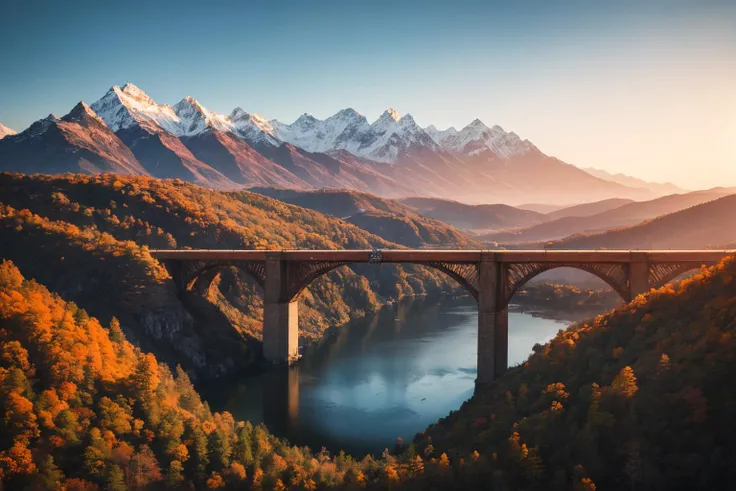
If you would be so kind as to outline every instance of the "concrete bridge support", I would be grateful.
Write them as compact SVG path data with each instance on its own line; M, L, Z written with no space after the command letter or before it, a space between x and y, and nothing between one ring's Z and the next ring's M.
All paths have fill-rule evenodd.
M638 295L643 294L649 291L649 279L650 275L649 266L646 253L632 252L631 255L631 261L628 266L629 269L628 274L629 297L624 299L627 301L633 301Z
M478 316L477 385L490 384L498 376L506 370L508 363L508 309L503 305L502 294L504 282L502 264L494 260L494 253L483 253L479 264L478 287Z
M268 253L265 264L264 309L263 352L265 359L275 364L287 364L297 360L299 356L298 349L298 301L289 297L287 289L287 262L281 259L280 253Z

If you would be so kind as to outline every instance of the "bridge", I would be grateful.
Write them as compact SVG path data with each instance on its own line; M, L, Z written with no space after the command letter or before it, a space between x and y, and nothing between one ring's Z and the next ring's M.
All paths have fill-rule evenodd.
M508 350L508 305L515 293L534 277L548 270L564 267L586 271L605 281L628 303L638 295L660 287L682 274L705 265L712 265L736 251L726 250L486 250L151 250L151 255L165 264L181 293L193 290L196 284L208 286L223 267L235 267L250 275L263 288L264 295L263 350L265 359L276 364L290 363L298 359L298 296L312 281L338 267L358 263L403 263L424 265L441 271L454 279L476 299L478 304L478 333L477 384L490 383L507 368Z

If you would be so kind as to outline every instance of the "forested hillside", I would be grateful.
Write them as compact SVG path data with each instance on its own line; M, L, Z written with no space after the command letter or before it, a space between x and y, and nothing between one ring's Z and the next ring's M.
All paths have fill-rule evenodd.
M116 319L104 326L73 303L67 303L36 282L25 279L13 263L1 261L0 272L0 409L4 417L0 419L0 488L43 490L207 489L310 490L338 487L348 489L372 488L381 490L413 475L443 476L450 472L447 457L428 460L426 470L422 458L398 458L385 454L379 461L369 456L359 462L341 453L336 456L295 447L271 435L265 427L235 421L229 413L212 413L199 397L186 373L177 366L175 374L152 354L142 352L127 341Z
M115 315L131 340L173 366L180 362L187 370L202 376L214 376L241 368L257 358L262 316L262 296L255 283L235 270L225 270L202 297L191 294L185 309L165 269L149 256L146 248L207 248L246 249L271 247L329 249L343 248L400 247L347 223L250 192L223 193L175 180L166 181L143 177L69 175L61 177L0 174L0 256L13 260L26 273L106 322ZM437 293L456 288L453 282L437 272L422 267L381 265L338 269L317 281L300 298L300 327L304 338L315 338L327 328L376 309L386 300L406 295Z
M481 244L458 231L446 223L420 215L409 207L396 200L392 200L357 191L335 190L301 191L286 189L255 187L252 191L289 203L338 217L386 240L415 248L482 248Z
M732 257L711 270L706 270L676 286L668 285L617 310L560 332L549 344L536 346L529 360L500 378L495 386L477 394L459 410L430 428L416 440L419 449L432 445L439 451L447 451L451 458L476 451L481 454L483 472L476 482L491 489L604 490L635 489L665 490L732 489L736 482L736 394L732 383L736 375L736 261Z

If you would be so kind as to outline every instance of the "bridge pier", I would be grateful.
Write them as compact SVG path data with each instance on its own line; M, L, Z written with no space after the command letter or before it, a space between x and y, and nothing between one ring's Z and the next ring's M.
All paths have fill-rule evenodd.
M274 364L288 364L297 360L299 356L298 349L298 300L288 298L287 271L287 262L283 261L279 252L267 254L265 266L264 309L263 334L263 353L266 360Z
M504 282L502 263L495 261L494 253L483 253L479 265L478 288L478 321L477 374L476 385L487 385L491 383L507 369L508 359L508 309L503 307L502 296L502 290Z
M649 278L650 274L649 269L649 265L647 261L647 253L637 252L631 252L631 261L628 266L629 297L626 301L633 301L638 295L643 294L649 291Z

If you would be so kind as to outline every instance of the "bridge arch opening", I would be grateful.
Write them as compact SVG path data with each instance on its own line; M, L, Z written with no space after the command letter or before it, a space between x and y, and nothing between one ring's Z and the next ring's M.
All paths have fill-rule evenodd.
M244 264L222 262L197 265L182 277L184 290L189 292L193 291L197 291L201 292L207 290L216 277L222 273L225 269L235 269L244 276L250 279L255 283L259 285L261 292L263 292L265 280L264 268L257 264Z
M669 283L677 283L694 275L701 271L702 267L694 264L684 264L680 265L671 265L670 267L652 268L650 280L650 288L659 288Z
M369 277L374 275L377 267L395 266L409 266L413 268L426 269L433 271L439 271L443 276L447 277L473 297L477 299L478 295L477 283L478 279L478 269L475 263L459 264L449 264L438 262L411 262L372 264L360 263L351 265L345 262L325 262L313 264L296 265L297 270L292 272L292 282L285 300L290 301L297 300L302 293L306 289L316 280L337 269L346 267L350 269L356 274Z
M606 264L584 264L530 263L508 264L505 279L506 283L503 293L502 309L507 307L517 293L540 276L544 279L545 274L554 271L562 273L568 278L574 278L582 284L595 285L605 284L618 294L622 301L629 301L628 274L624 265L614 263ZM590 282L594 278L598 278L599 282Z

